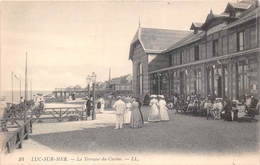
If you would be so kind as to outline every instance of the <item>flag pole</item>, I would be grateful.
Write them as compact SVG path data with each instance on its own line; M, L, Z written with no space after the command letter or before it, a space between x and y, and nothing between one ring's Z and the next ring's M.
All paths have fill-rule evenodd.
M32 101L32 80L30 78L30 97Z
M13 102L13 71L11 74L12 87L12 104Z
M27 116L26 112L27 110L27 51L26 54L26 58L25 73L25 102L24 117L24 124L26 122Z
M20 82L20 105L21 103L21 73L20 76L20 80L19 78Z

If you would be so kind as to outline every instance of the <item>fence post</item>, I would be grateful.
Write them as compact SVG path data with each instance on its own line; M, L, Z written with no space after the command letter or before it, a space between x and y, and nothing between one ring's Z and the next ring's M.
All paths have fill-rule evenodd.
M61 107L60 109L60 115L59 119L60 117L59 122L61 122Z

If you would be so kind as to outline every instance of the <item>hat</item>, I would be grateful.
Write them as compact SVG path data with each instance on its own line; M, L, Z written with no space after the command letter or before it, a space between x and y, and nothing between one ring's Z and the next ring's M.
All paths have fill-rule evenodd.
M118 99L119 99L123 98L120 96L115 97Z
M160 98L164 98L164 96L163 95L159 95Z
M152 98L156 98L158 96L154 95L151 95Z

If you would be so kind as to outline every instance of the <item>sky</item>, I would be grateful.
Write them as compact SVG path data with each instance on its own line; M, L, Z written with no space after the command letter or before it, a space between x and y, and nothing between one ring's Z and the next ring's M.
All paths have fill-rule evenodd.
M132 74L132 62L128 59L130 44L138 28L140 21L140 26L144 28L152 28L178 30L189 30L192 22L205 22L207 16L212 8L213 13L219 14L223 12L228 2L237 2L232 0L204 1L191 1L111 1L107 2L101 1L18 1L1 1L1 87L1 91L12 90L11 75L12 71L18 79L13 76L13 89L17 90L21 89L19 83L21 78L22 89L25 89L25 68L26 54L27 52L28 86L35 90L55 90L55 88L62 88L79 85L86 88L86 77L94 72L97 76L97 81L107 81L109 78L109 68L111 68L111 78L118 77L123 75Z

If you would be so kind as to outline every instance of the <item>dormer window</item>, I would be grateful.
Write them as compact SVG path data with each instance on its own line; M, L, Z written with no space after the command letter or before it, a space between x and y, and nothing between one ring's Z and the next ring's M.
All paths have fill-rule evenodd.
M198 30L201 30L202 23L197 23L193 22L190 28L190 30L194 30L194 34L196 34L200 31Z
M235 11L230 11L229 15L231 15L229 16L233 18L237 16L236 15Z

